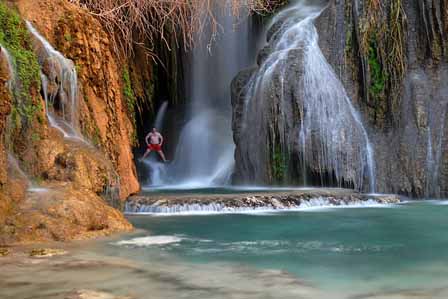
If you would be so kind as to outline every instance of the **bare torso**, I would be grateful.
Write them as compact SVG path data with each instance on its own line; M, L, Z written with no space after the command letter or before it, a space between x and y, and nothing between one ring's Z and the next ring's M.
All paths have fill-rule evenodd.
M162 139L162 137L160 133L151 133L149 134L150 144L160 144Z

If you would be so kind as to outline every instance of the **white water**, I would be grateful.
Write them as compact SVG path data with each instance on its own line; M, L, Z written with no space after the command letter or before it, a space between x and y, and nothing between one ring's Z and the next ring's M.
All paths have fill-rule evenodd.
M150 157L143 161L144 165L146 166L149 171L149 175L150 185L155 186L159 186L163 184L163 178L166 174L166 168L164 163L159 161L159 157L156 153L150 156ZM164 133L163 129L166 113L168 106L168 101L164 101L157 112L156 119L153 125L159 132Z
M164 101L160 107L157 114L156 119L153 125L159 132L163 132L165 116L166 116L166 112L168 107L168 101Z
M1 52L4 57L5 57L8 67L9 73L10 73L10 77L7 83L8 88L12 95L16 84L16 73L15 69L11 56L8 51L7 49L0 45Z
M45 192L49 189L39 187L36 183L32 181L29 177L22 169L17 159L12 153L7 153L8 162L8 166L11 172L12 172L17 176L26 181L27 187L27 192ZM20 86L16 71L14 66L13 59L9 53L7 49L0 45L2 55L4 56L7 62L10 77L7 83L10 92L12 96L18 96L20 93Z
M45 52L38 51L39 62L42 68L47 70L48 74L41 73L42 87L45 99L46 111L47 117L51 126L59 130L66 138L78 140L87 143L79 131L78 110L78 90L77 73L74 63L52 47L50 43L35 29L29 21L26 21L27 28L35 38L36 44L36 48Z
M231 15L230 9L223 9L221 5L216 5L215 10L219 24L218 31L209 41L211 31L209 27L190 54L186 77L188 102L191 103L186 112L187 116L187 121L181 131L177 147L172 162L168 165L153 164L152 170L156 169L159 173L153 177L152 185L187 185L191 187L205 187L223 185L229 183L234 164L234 145L231 126L231 111L230 84L233 77L250 63L249 54L249 22L245 19L238 19Z
M435 111L433 115L429 110L428 115L432 116L428 127L426 167L426 186L425 195L427 198L436 197L440 197L441 192L439 179L440 175L440 166L442 163L442 156L443 152L442 147L444 137L446 117L448 106L448 102L444 102L442 107L439 111ZM435 135L435 146L433 146L433 131ZM436 126L434 130L431 127ZM440 126L437 129L437 124ZM436 117L438 113L440 116ZM433 122L436 124L431 124ZM437 122L437 118L439 119Z
M137 206L126 202L125 209L125 213L130 214L163 215L167 216L172 215L197 215L220 214L245 213L259 213L274 212L297 211L310 211L318 209L339 208L379 207L391 207L391 204L382 204L372 198L365 201L338 201L339 204L335 204L327 198L320 197L302 201L299 205L293 206L284 206L278 200L275 205L267 204L265 206L251 207L238 207L228 206L222 203L190 204L158 205L159 204L147 205L141 205Z
M130 245L139 247L143 247L155 245L164 245L173 243L177 243L182 241L182 238L181 238L174 236L149 236L145 237L133 238L134 239L120 241L115 244L120 245Z
M303 174L306 179L306 167L318 169L320 173L334 174L339 184L349 181L359 190L363 190L363 184L366 179L370 185L368 191L375 192L375 171L374 154L366 131L342 84L327 61L318 44L319 39L317 31L313 23L322 10L322 6L309 4L312 1L294 1L291 5L276 16L271 24L282 23L271 39L272 52L263 63L257 73L253 75L248 85L248 96L246 100L242 137L246 145L242 150L249 161L252 159L249 171L256 173L261 172L263 167L254 155L260 146L253 128L257 128L265 121L266 115L271 108L272 85L277 79L281 87L279 106L271 109L279 109L275 113L280 143L289 147L285 152L290 152L293 146L297 147L301 157ZM291 78L291 65L302 65L302 74L294 82ZM301 117L300 124L294 123L296 118L291 115L292 107L296 105L299 107ZM300 95L295 103L288 102L284 96L286 92ZM296 133L287 134L295 128L298 128Z
M18 161L13 154L9 153L8 152L7 158L8 156L8 163L9 171L11 171L15 176L19 177L23 180L26 181L27 189L28 192L37 193L41 193L50 191L46 188L43 188L39 186L34 182L30 178L22 169Z
M31 181L28 176L21 168L17 160L14 156L13 154L9 153L7 155L8 160L8 164L11 170L17 174L17 176L26 181L28 186L31 186Z

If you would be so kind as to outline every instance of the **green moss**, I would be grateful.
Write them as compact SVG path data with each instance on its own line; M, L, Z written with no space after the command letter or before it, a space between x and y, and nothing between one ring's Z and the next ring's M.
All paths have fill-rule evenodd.
M370 84L369 91L372 96L377 98L384 92L387 79L387 75L384 72L378 57L377 52L377 46L375 40L371 40L368 52L368 59L370 75Z
M136 117L137 99L134 92L128 69L127 67L123 69L122 80L123 78L123 93L125 97L126 103L127 108L129 115L134 127L133 131L129 137L132 144L135 145L139 142L138 141L137 134L135 129L136 127Z
M20 130L21 128L21 119L19 115L19 113L16 107L12 105L10 117L11 123L13 127Z
M125 97L128 110L128 112L132 114L133 115L135 114L136 98L133 90L128 69L124 67L122 76L123 82L123 92Z
M32 50L30 36L23 22L17 12L8 7L5 3L0 3L0 44L6 48L9 52L18 78L17 87L14 92L14 99L13 103L17 110L18 114L27 120L31 120L37 111L42 111L41 105L34 103L31 94L33 87L37 92L40 85L40 68L36 54Z
M35 133L32 134L31 139L36 142L36 141L40 141L41 139L40 135L39 134L35 132Z
M70 33L68 33L68 32L64 34L64 39L68 42L72 42L73 40L73 38Z
M101 137L100 132L98 127L95 127L95 129L92 136L91 135L91 139L94 145L98 146L101 145Z
M75 69L77 73L77 74L81 74L80 73L82 70L82 66L76 63L75 65Z
M272 160L272 173L274 180L278 183L284 182L287 176L288 166L288 162L286 156L286 155L281 149L280 145L276 145L273 153Z

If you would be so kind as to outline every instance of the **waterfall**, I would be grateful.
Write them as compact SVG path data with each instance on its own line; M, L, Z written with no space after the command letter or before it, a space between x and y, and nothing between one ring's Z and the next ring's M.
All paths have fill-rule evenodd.
M9 74L10 72L10 77L7 83L8 88L11 94L13 95L16 84L16 73L15 69L11 56L8 51L7 49L0 45L0 49L2 54L5 58L8 66Z
M146 160L142 162L146 165L149 170L150 177L150 182L152 186L159 186L164 185L163 178L166 174L166 169L164 163L158 161L158 157L152 155ZM168 101L163 102L158 111L153 125L158 131L163 133L163 129L165 117L168 106Z
M164 122L165 117L168 106L168 101L164 101L160 107L156 116L156 119L153 125L153 127L158 128L156 129L160 132L163 132L163 128Z
M17 177L19 177L25 181L26 181L27 185L30 186L31 186L31 181L27 175L21 168L17 160L14 156L13 154L9 153L7 155L8 161L8 165L11 170L12 173L16 174Z
M50 191L46 188L43 188L39 186L34 182L32 181L28 175L24 172L20 166L18 161L14 155L10 153L7 154L8 162L8 167L10 172L17 177L19 177L26 182L28 192L38 193L42 192L46 192Z
M159 165L160 175L158 183L165 185L180 185L192 187L219 185L224 185L229 182L234 163L234 145L231 126L231 108L230 85L231 81L238 71L250 64L249 29L250 24L248 18L238 18L233 16L230 7L223 8L216 2L214 13L220 26L217 33L212 34L210 27L198 38L198 42L188 56L186 80L186 87L189 106L186 110L186 116L187 122L181 130L178 143L173 160L169 165Z
M440 166L442 163L443 146L446 118L448 107L448 102L446 101L442 103L442 107L437 109L429 109L428 115L430 115L427 136L427 145L426 168L426 178L425 195L427 198L436 197L440 197L441 190L440 189ZM433 130L436 136L434 137L435 145L433 145ZM434 131L432 127L435 127Z
M240 150L246 163L241 166L246 173L262 173L266 163L260 163L268 153L256 155L265 141L259 141L261 131L267 136L275 136L285 155L290 154L294 148L301 160L302 176L306 179L307 170L311 169L314 173L325 174L335 177L339 185L349 181L358 190L364 189L363 184L366 179L369 183L370 191L374 193L375 183L375 175L374 154L366 131L357 112L353 106L342 84L323 54L319 46L319 37L313 22L323 9L323 4L314 5L307 1L292 1L291 5L276 15L269 30L269 45L270 53L248 82L244 107L241 137L242 145ZM274 127L268 122L275 121ZM279 103L273 102L276 97Z
M15 156L11 153L7 153L8 167L10 172L15 176L20 178L26 182L28 192L46 192L47 190L46 188L42 188L32 181L26 173L21 168L18 161ZM17 73L14 65L13 60L7 49L0 45L2 55L4 56L7 62L10 77L7 83L8 88L10 92L14 97L18 97L20 93L20 82L17 77Z
M41 74L42 88L45 101L47 117L51 126L59 130L66 138L78 140L87 143L84 139L79 130L78 111L78 88L76 68L72 61L64 57L61 53L54 49L51 45L32 25L29 21L25 21L28 29L35 38L35 42L39 60L42 70Z

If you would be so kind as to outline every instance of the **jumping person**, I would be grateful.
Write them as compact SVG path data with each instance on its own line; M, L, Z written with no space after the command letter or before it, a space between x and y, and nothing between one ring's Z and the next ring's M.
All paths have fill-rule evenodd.
M162 150L162 147L164 139L162 135L158 132L156 128L153 128L151 132L145 137L145 141L147 145L147 149L143 156L140 160L143 160L149 155L151 151L156 151L165 163L167 161L164 154Z

